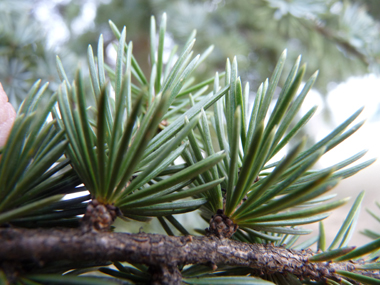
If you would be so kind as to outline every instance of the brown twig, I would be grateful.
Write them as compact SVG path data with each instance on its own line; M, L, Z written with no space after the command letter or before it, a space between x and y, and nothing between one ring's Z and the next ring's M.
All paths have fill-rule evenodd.
M17 262L34 261L42 266L48 262L60 260L70 260L78 262L89 261L123 261L148 265L154 272L155 282L165 284L180 284L181 280L178 269L178 265L195 264L209 264L248 267L258 271L262 274L291 273L301 279L322 280L328 278L339 281L339 277L335 272L336 270L355 271L355 263L349 262L331 263L327 262L315 263L308 262L308 258L314 253L310 251L297 251L271 245L259 244L249 244L224 238L220 239L214 236L207 237L199 236L187 236L177 237L154 234L141 233L137 234L102 232L84 232L79 229L25 229L3 228L0 232L0 262ZM371 275L379 279L378 271Z

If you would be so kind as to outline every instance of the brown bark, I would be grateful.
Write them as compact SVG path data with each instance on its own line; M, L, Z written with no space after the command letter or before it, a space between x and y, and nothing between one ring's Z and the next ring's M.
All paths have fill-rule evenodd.
M258 271L262 274L285 273L291 273L301 279L322 280L329 278L340 280L334 272L338 270L354 271L356 265L352 262L330 263L326 262L318 263L309 263L307 258L313 254L309 251L298 251L270 245L256 244L250 244L223 238L196 236L187 236L177 237L143 233L135 234L91 231L87 232L77 229L25 229L3 228L0 232L0 262L13 262L34 261L41 265L50 261L62 260L85 261L123 261L148 265L154 272L153 277L157 283L168 284L180 284L181 278L177 265L196 264L224 265L249 267ZM378 277L378 273L373 273L372 276Z

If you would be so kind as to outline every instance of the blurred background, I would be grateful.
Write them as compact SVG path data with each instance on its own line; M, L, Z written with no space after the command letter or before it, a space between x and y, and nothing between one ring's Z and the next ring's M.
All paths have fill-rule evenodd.
M226 58L237 56L240 74L244 82L250 82L253 99L260 83L270 76L282 51L288 48L287 73L300 53L308 66L307 76L320 71L316 85L306 101L303 112L307 112L312 106L319 105L318 111L305 130L311 143L320 140L360 107L366 106L360 118L368 122L352 137L323 157L318 167L327 167L364 149L369 149L366 159L380 156L380 2L376 0L229 0L190 1L144 0L0 0L0 81L16 109L36 79L50 82L50 87L53 91L59 83L55 65L55 56L59 54L70 79L78 66L87 64L86 55L88 43L96 49L99 34L103 33L106 49L105 60L112 65L115 60L112 44L115 39L107 23L110 18L119 28L127 26L127 41L133 41L135 57L145 72L149 75L149 34L150 16L154 15L159 22L163 12L167 12L168 22L165 46L169 53L174 44L183 45L192 29L197 29L196 52L201 52L213 44L215 48L211 56L198 70L199 78L213 76L215 72L224 70ZM358 193L365 189L366 195L352 245L360 245L370 240L358 232L366 228L380 232L380 225L364 209L369 208L375 212L380 213L375 201L380 201L380 165L378 162L353 177L346 179L334 191L341 197L349 196L353 197L348 205L333 214L325 223L330 239L334 236Z

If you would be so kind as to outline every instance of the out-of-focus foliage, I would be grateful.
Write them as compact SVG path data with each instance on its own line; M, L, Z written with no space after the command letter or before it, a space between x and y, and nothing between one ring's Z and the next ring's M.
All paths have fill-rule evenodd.
M240 55L239 63L241 72L248 74L248 78L254 82L262 80L265 73L273 68L279 55L285 46L289 49L289 57L295 59L298 54L302 54L308 61L310 68L321 70L321 76L317 83L317 88L323 89L330 81L343 79L350 75L365 72L368 68L373 69L377 66L376 58L379 54L380 47L378 22L374 21L366 12L364 7L350 3L349 1L303 0L286 1L280 0L256 1L180 1L175 5L165 5L167 1L161 1L161 9L165 9L176 24L175 37L180 37L184 28L188 23L199 31L198 39L204 39L205 43L212 42L217 46L214 58L231 57L233 53Z
M55 66L55 57L56 51L47 47L46 29L35 18L32 12L34 5L33 1L18 0L12 1L5 0L0 2L0 82L2 83L12 105L16 108L26 96L33 83L40 78L44 82L49 82L54 85L58 78ZM75 63L68 57L66 64ZM57 86L50 86L51 89ZM61 48L61 53L65 48Z
M174 23L172 32L166 39L166 45L170 47L172 40L183 45L189 30L196 29L199 52L211 44L215 44L216 48L208 65L203 67L205 72L216 67L220 69L224 69L224 58L238 55L240 70L250 82L258 84L275 65L279 56L286 46L289 50L289 58L294 59L300 54L309 59L311 69L319 69L321 74L316 87L323 90L329 82L342 80L351 75L378 70L378 58L380 50L379 21L365 10L376 6L375 1L300 0L286 1L282 0L250 1L246 0L234 1L211 0L207 1L185 0L178 1L156 0L131 1L113 0L109 1L96 0L80 2L65 1L57 7L74 39L67 42L71 50L79 50L80 43L96 43L98 32L104 33L105 43L109 44L112 37L106 29L105 24L109 18L118 26L128 25L128 35L138 45L136 57L145 52L148 47L146 40L147 27L143 19L153 14L159 18L164 10ZM96 9L92 23L80 33L72 27L92 9Z
M67 51L71 53L73 63L77 63L77 56L84 58L83 45L96 44L100 32L104 34L105 47L110 47L113 37L106 25L110 18L117 26L128 26L128 37L134 41L135 56L144 72L149 72L149 63L142 55L149 51L147 22L143 20L154 14L158 19L164 10L175 25L165 40L165 47L170 50L174 42L184 44L189 30L197 29L198 52L202 51L211 44L215 44L216 48L208 64L201 67L199 77L216 69L224 69L224 58L237 55L241 73L255 88L274 67L277 60L284 48L289 48L289 58L295 60L300 53L308 60L310 70L320 69L321 73L315 87L323 92L330 81L342 81L349 76L379 70L380 43L378 2L371 0L266 0L256 1L242 0L236 1L214 0L203 1L197 0L182 0L178 1L156 0L127 1L119 0L88 0L84 1L62 0L53 1L41 0L27 1L23 0L1 1L0 34L0 79L13 105L17 105L35 80L40 78L44 81L55 82L54 55L59 54L68 58ZM112 62L108 57L106 48L105 62ZM54 30L57 23L61 23L61 28ZM51 44L52 48L47 48L47 41Z

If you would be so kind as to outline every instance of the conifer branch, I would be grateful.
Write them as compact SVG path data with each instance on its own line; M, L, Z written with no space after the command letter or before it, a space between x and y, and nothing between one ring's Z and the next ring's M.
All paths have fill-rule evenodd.
M121 261L144 264L150 266L156 281L165 284L178 284L181 280L177 266L191 264L209 264L215 269L221 265L245 267L250 267L254 272L259 274L290 273L301 279L320 281L327 279L340 280L339 276L334 272L338 270L352 271L380 279L379 273L374 271L355 271L356 263L351 261L338 263L330 262L311 263L307 261L313 254L310 250L304 251L293 250L282 247L276 247L270 244L250 244L224 238L220 239L214 236L205 237L197 236L183 236L179 237L142 233L136 234L92 231L88 232L77 229L25 229L3 228L0 232L0 262L14 262L18 263L34 261L42 266L48 262L63 260L69 260L78 262L89 261Z

